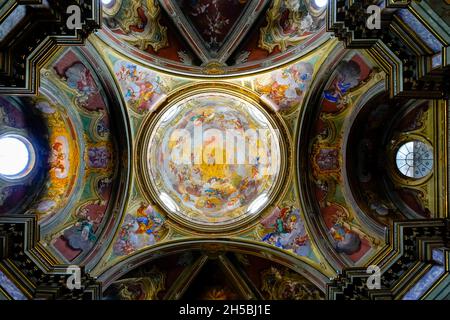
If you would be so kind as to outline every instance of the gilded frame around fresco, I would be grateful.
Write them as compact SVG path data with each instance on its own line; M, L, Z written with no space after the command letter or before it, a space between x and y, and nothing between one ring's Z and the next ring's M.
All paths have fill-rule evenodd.
M291 178L292 164L292 143L288 128L283 119L279 114L274 111L262 100L258 94L244 87L226 82L214 81L209 82L201 82L184 86L173 92L167 98L154 108L154 112L150 113L142 122L137 133L135 140L134 161L133 165L135 169L137 185L148 202L157 207L162 212L169 216L175 227L192 229L201 233L212 233L216 234L227 233L240 228L241 230L253 226L252 222L256 223L256 219L263 214L270 204L277 204L286 192ZM170 213L162 207L157 192L151 182L148 173L147 151L151 133L155 125L165 110L186 97L209 92L219 92L235 96L248 102L255 106L266 116L270 123L274 128L279 130L280 160L280 164L279 175L267 202L263 209L256 214L250 215L228 225L220 225L220 227L202 225L183 218L178 215Z

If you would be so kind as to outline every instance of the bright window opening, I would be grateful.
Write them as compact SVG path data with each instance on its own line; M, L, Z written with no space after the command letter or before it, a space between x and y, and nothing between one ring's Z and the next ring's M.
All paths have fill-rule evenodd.
M22 178L30 172L34 161L34 156L32 147L28 140L23 137L16 135L5 135L0 138L0 175L9 179L15 179Z
M398 149L396 157L396 163L397 167L402 174L408 177L417 179L422 178L426 176L432 171L433 165L433 155L431 146L420 141L410 141L405 143Z
M314 0L315 5L320 8L321 8L327 5L328 1L329 0Z

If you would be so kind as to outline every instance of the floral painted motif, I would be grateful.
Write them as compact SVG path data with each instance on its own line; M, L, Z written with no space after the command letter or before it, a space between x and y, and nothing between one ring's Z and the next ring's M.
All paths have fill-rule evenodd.
M291 207L286 207L281 209L276 207L270 215L262 220L261 224L266 231L271 231L262 236L262 241L280 248L291 251L298 255L302 256L313 257L313 253L310 244L310 240L305 228L304 223L297 208Z
M152 206L146 205L142 203L135 213L137 214L127 214L119 232L119 238L115 244L113 250L116 255L127 255L146 246L153 245L160 240L165 229L163 225L165 221L164 217L154 210Z

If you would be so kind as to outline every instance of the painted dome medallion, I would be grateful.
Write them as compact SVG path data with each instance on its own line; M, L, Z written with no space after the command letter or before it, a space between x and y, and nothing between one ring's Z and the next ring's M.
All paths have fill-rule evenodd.
M161 206L177 219L202 227L209 227L229 225L256 215L265 207L279 179L281 150L278 132L266 111L255 103L237 95L219 92L203 92L182 98L163 109L155 120L148 143L147 155L148 173L153 192Z

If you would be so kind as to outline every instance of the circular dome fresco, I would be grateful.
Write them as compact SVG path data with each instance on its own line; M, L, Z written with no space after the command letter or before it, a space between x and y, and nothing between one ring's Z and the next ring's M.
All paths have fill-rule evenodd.
M279 184L280 178L282 145L273 120L260 106L242 97L227 93L218 92L210 93L201 92L182 98L163 109L152 123L147 148L147 169L152 192L159 204L177 220L203 228L209 228L229 226L257 215L268 204Z

